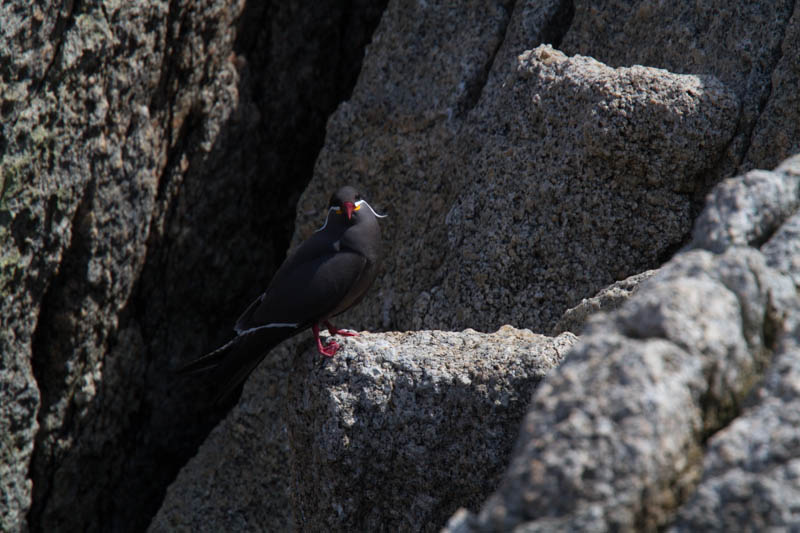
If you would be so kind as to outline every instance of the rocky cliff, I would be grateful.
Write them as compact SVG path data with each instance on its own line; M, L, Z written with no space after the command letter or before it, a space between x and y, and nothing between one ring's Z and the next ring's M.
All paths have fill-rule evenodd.
M4 3L0 10L0 321L0 485L0 529L12 531L267 530L397 530L712 529L784 527L798 524L798 325L800 168L791 155L800 151L800 5L793 1L704 3L607 1L315 3L169 0L144 4L98 2ZM171 369L227 339L238 312L262 289L286 251L316 229L331 190L348 181L384 212L385 263L370 296L342 320L346 326L383 332L348 341L336 360L320 361L303 337L275 350L250 379L237 406L212 406L203 381L175 379Z
M143 530L159 506L167 485L224 412L201 404L206 392L198 383L175 381L170 369L224 339L243 302L256 295L284 256L291 231L295 205L323 139L326 117L349 92L359 71L363 51L383 8L382 2L318 3L311 12L298 2L250 3L224 0L146 2L4 2L0 10L0 167L0 259L2 376L0 380L1 530Z

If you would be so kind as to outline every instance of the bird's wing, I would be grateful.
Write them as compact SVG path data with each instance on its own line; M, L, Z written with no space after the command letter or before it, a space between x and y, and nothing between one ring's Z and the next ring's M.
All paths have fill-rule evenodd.
M367 259L358 253L347 251L341 251L312 258L303 262L295 262L290 269L281 268L265 293L249 306L236 323L236 330L240 333L256 327L299 328L305 327L316 321L327 317L341 302L351 297L350 292L357 284L367 265Z

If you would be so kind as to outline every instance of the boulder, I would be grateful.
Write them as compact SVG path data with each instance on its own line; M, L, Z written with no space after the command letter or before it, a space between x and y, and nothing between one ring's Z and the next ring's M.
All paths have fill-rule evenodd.
M556 366L577 337L569 333L552 338L505 326L495 333L427 331L365 335L345 341L344 349L332 359L321 359L315 349L308 349L298 357L290 377L287 424L292 459L294 514L297 530L317 531L437 530L460 505L477 505L498 483L532 393L547 372Z
M274 351L246 386L240 402L214 431L168 489L164 503L151 524L149 532L192 531L203 529L285 530L293 526L301 530L370 530L386 527L436 530L463 501L481 502L497 484L532 391L545 374L558 363L577 338L568 332L553 339L507 326L495 333L427 331L408 333L361 333L360 337L341 339L342 348L333 359L322 358L308 335L286 343Z
M579 343L536 390L512 459L500 487L475 515L463 510L451 518L447 530L460 532L522 529L526 531L575 530L725 530L730 527L758 529L787 527L800 519L795 504L798 487L795 474L800 429L796 424L798 335L800 311L796 264L785 262L786 253L798 246L792 230L781 231L795 222L789 210L777 210L769 225L750 206L771 204L772 190L750 174L718 184L698 221L691 246L671 260L618 310L591 317ZM763 177L797 194L800 184L794 158ZM708 242L707 235L731 235L730 243ZM747 245L761 243L761 250Z
M783 113L787 109L800 109L783 106L797 101L797 91L791 89L791 82L797 78L799 17L800 11L793 0L779 0L773 3L709 1L698 4L672 0L640 3L617 0L604 0L600 2L575 1L574 15L560 47L567 54L589 55L611 66L645 65L683 74L707 74L715 77L736 94L740 104L735 134L719 159L712 164L710 175L715 180L757 168L772 168L791 153L792 144L797 147L797 125ZM773 102L765 108L766 101Z

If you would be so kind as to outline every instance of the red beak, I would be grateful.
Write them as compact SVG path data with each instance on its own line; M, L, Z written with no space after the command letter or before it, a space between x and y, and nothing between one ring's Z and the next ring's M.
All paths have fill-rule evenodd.
M346 215L348 220L351 220L353 212L355 208L355 207L354 203L350 202L343 202L343 206L346 211Z

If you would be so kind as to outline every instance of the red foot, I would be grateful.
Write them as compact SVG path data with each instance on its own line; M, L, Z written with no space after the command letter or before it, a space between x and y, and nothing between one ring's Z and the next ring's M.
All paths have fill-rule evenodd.
M361 336L356 332L337 329L335 326L328 321L324 321L325 326L331 335L350 336Z
M326 357L333 357L336 353L340 346L335 340L331 339L328 342L325 346L323 346L319 335L319 327L316 323L312 327L312 331L314 335L319 353Z
M340 345L334 340L330 340L324 347L320 344L318 347L319 352L324 356L329 358L334 356L340 347Z

